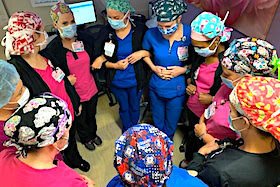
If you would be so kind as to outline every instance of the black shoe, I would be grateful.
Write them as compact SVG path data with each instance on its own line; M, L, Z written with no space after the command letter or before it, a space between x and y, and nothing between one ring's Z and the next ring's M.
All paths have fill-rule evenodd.
M93 141L95 145L100 146L102 144L102 140L97 134L96 137L91 141Z
M90 140L90 141L84 144L87 149L92 151L95 150L95 146L94 142L95 144L94 140Z
M90 165L87 161L83 160L82 160L79 165L78 167L81 171L86 172L88 172L90 169Z
M185 159L183 159L179 164L179 168L186 169L187 169L187 167L189 163L190 162Z
M183 144L181 144L179 148L179 151L182 153L186 151L185 149L185 145Z
M64 161L69 167L74 168L72 169L78 168L82 171L84 172L88 172L90 169L90 164L86 161L82 159L77 163L79 164L75 163L76 164L66 161L66 159L64 159Z

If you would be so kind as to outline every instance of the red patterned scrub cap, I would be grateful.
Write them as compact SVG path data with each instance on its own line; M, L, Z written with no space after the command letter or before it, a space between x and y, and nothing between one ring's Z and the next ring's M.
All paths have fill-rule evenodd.
M273 135L276 139L280 141L280 80L274 78L268 77L259 77L261 76L254 77L250 76L246 76L241 79L234 89L230 95L230 101L237 111L241 114L249 118L254 126Z
M20 55L32 53L34 52L34 39L33 35L35 31L39 31L42 26L42 19L36 14L32 12L24 11L20 11L22 12L17 12L13 14L10 18L8 22L8 25L4 27L4 30L7 30L5 37L2 39L2 43L1 44L5 47L5 51L6 57L9 61L11 55Z

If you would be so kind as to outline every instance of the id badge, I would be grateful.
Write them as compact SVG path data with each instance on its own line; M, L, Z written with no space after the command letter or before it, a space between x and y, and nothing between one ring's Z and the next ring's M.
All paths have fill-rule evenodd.
M180 61L184 61L188 60L188 55L189 57L188 50L188 46L180 46L182 47L178 47L177 52L178 57Z
M216 102L214 102L210 105L209 106L206 110L205 109L204 116L206 119L210 119L215 113L216 107Z
M52 76L56 81L60 83L63 79L65 77L65 73L58 67L56 67L56 69L52 72Z
M112 57L114 53L115 48L115 44L114 44L111 42L106 42L104 47L105 55L109 57Z
M83 52L84 50L84 45L82 41L76 41L78 42L73 42L72 44L72 48L74 52Z

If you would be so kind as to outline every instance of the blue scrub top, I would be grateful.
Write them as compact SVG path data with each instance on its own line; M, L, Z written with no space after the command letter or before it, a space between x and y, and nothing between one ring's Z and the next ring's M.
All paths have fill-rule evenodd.
M129 64L127 68L124 70L116 70L116 73L111 84L114 86L121 88L128 88L132 87L137 86L137 83L134 69L133 65ZM129 34L123 39L120 39L118 36L117 39L118 44L117 55L117 61L122 60L126 58L130 55L131 55L133 51L132 46L132 29Z
M183 186L192 187L206 187L208 186L199 179L188 174L189 173L185 170L177 167L178 166L173 166L172 172L169 178L166 183L166 186L169 187L185 187ZM125 186L121 179L119 175L117 176L115 176L107 185L107 187L125 187Z
M149 29L146 33L143 40L143 48L148 51L152 53L154 57L154 64L158 66L166 67L171 66L184 66L184 63L179 60L178 51L178 47L184 47L189 48L187 47L191 44L191 40L190 36L191 32L191 26L183 24L183 34L184 36L181 41L174 41L174 42L171 48L168 40L163 37L161 32L159 31L157 27ZM170 80L164 80L159 77L153 72L150 82L150 88L157 93L160 97L167 98L173 98L179 96L185 95L185 87L186 89L185 78L183 74Z

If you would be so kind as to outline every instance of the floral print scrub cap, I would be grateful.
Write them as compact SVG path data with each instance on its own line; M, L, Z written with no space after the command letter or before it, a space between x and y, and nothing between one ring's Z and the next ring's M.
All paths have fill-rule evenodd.
M262 77L258 76L254 77L250 76L246 76L240 80L240 81L235 87L230 95L230 101L239 113L249 118L254 126L264 131L271 133L276 139L280 141L280 81L276 79L269 77Z
M209 12L203 12L200 14L192 21L191 26L192 29L191 38L197 41L209 41L219 36L221 37L220 41L223 42L227 41L230 39L233 29L226 27L225 26L225 20L226 20L229 13L230 12L228 12L223 21L220 17L213 14Z
M57 22L58 21L61 14L63 14L67 13L72 12L70 8L65 4L60 2L58 2L58 3L52 6L50 12L50 16L53 22Z
M231 70L239 74L250 74L254 76L270 76L274 77L276 69L273 67L277 68L280 64L278 61L277 54L275 47L269 43L263 40L255 38L248 37L244 38L237 39L231 42L230 47L224 52L224 56L221 61L223 66L230 70Z
M34 51L34 40L33 35L34 31L40 30L40 29L42 25L42 21L40 17L36 14L32 12L24 11L20 11L22 12L17 12L13 14L10 18L8 22L8 23L9 24L2 29L7 30L5 37L2 40L1 44L5 47L5 51L6 57L9 61L11 55L19 55L33 53Z
M126 183L132 186L145 187L155 187L162 186L169 177L172 170L172 166L173 148L174 150L173 142L162 132L158 129L153 126L146 124L139 124L129 129L125 132L123 134L115 143L115 156L114 165L122 179Z
M175 20L181 15L187 11L187 4L182 0L159 0L154 4L153 8L153 12L154 11L157 17L157 21L162 22L170 22Z
M20 77L15 67L11 64L5 61L1 60L0 61L0 91L0 108L1 108L7 104L10 100L13 95L18 83L20 79Z
M135 9L131 6L131 4L129 0L106 0L106 9L110 9L108 8L124 13L128 12L128 11L133 13L134 11L135 13Z
M26 156L27 150L39 148L47 146L52 144L59 140L65 132L70 126L72 122L72 118L69 110L66 103L62 100L56 97L49 93L46 93L42 95L32 99L25 106L20 109L14 114L5 122L4 129L5 134L9 137L8 141L3 144L6 146L14 146L18 149L18 153L22 155L22 156Z

